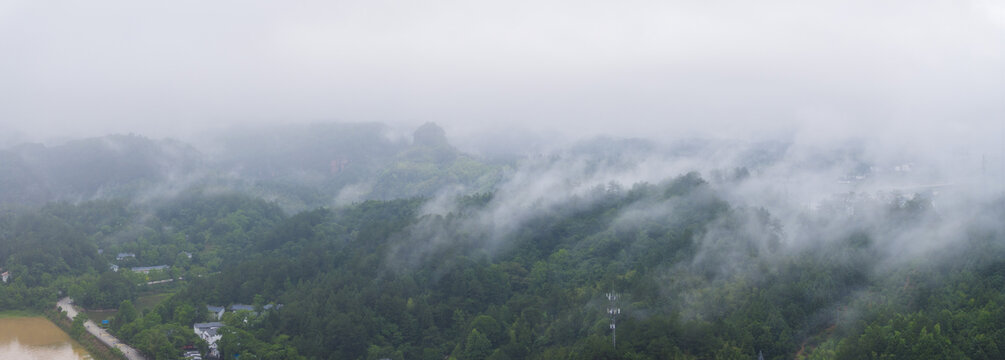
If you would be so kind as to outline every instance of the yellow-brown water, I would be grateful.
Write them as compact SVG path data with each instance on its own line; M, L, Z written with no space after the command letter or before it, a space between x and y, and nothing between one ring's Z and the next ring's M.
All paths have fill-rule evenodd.
M86 350L58 327L47 319L42 317L6 317L0 319L0 359L23 360L71 360L92 359Z

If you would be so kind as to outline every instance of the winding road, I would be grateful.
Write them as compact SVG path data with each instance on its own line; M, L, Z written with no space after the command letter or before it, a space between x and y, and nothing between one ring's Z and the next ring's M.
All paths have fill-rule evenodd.
M113 347L117 348L130 360L146 360L146 358L137 350L121 342L105 330L96 325L93 321L87 320L84 325L86 330L107 345ZM58 301L57 306L67 313L67 315L71 320L76 316L78 312L72 304L72 299L65 297Z

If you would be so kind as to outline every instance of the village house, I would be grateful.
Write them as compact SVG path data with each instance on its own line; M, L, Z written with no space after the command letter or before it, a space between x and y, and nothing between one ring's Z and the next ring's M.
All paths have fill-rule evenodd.
M3 282L6 283L8 282L10 276L10 272L1 268L0 269L0 280L1 278Z
M254 306L250 305L240 304L233 304L229 307L231 311L240 311L242 310L247 311L254 312Z
M225 325L220 322L211 322L209 323L194 323L193 328L195 334L208 343L210 351L208 355L211 357L219 357L218 341L223 336L219 333L219 329Z
M202 360L201 353L200 355L198 351L192 350L187 350L183 355L183 359L188 360Z
M118 261L121 261L127 258L134 258L137 256L133 253L118 253L116 257L117 262Z
M215 316L217 320L221 320L223 315L225 311L225 308L221 306L217 306L207 305L206 308Z
M257 315L258 314L255 310L255 308L253 305L239 304L233 304L229 306L229 310L234 311L248 311L253 313ZM272 304L267 304L262 307L264 311L281 308L284 305L280 304L276 305Z
M167 265L159 265L157 266L139 267L135 267L131 268L131 271L136 272L143 273L145 274L151 272L149 271L158 270L165 270L169 268L169 266Z
M233 304L226 307L210 305L206 305L207 310L217 319L215 320L221 320L225 312L229 310L233 312L240 311L247 311L256 314L255 309L253 305L239 304ZM267 304L263 306L263 310L268 311L268 310L277 309L282 307L282 305Z

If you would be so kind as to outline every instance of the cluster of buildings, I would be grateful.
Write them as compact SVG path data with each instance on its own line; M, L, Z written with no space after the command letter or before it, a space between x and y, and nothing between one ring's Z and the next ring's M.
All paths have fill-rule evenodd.
M227 307L208 305L205 307L218 321L214 322L200 323L193 324L193 330L198 336L209 344L209 352L208 357L213 358L219 358L220 354L217 342L219 341L222 336L219 331L225 325L220 321L227 310L234 312L239 311L247 311L255 313L255 307L251 305L241 304L233 304ZM262 307L265 311L281 308L281 304L277 305L269 304Z

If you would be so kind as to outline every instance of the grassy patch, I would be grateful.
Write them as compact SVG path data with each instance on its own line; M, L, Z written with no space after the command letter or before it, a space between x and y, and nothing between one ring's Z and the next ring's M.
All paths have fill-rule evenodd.
M149 293L138 296L134 304L137 310L142 313L144 310L153 309L158 304L172 295L173 295L173 292L169 292L165 293ZM117 310L102 310L98 311L92 310L83 311L89 319L100 325L102 320L109 320L117 314Z
M88 310L84 311L85 315L91 320L100 325L102 320L111 319L117 312L117 310L108 310L98 311Z
M137 310L141 312L148 309L152 309L158 304L172 295L173 295L173 292L166 293L161 293L147 294L139 296L135 302L135 306Z
M44 315L40 312L36 312L28 310L7 310L3 311L0 311L0 318L21 317L36 317Z

